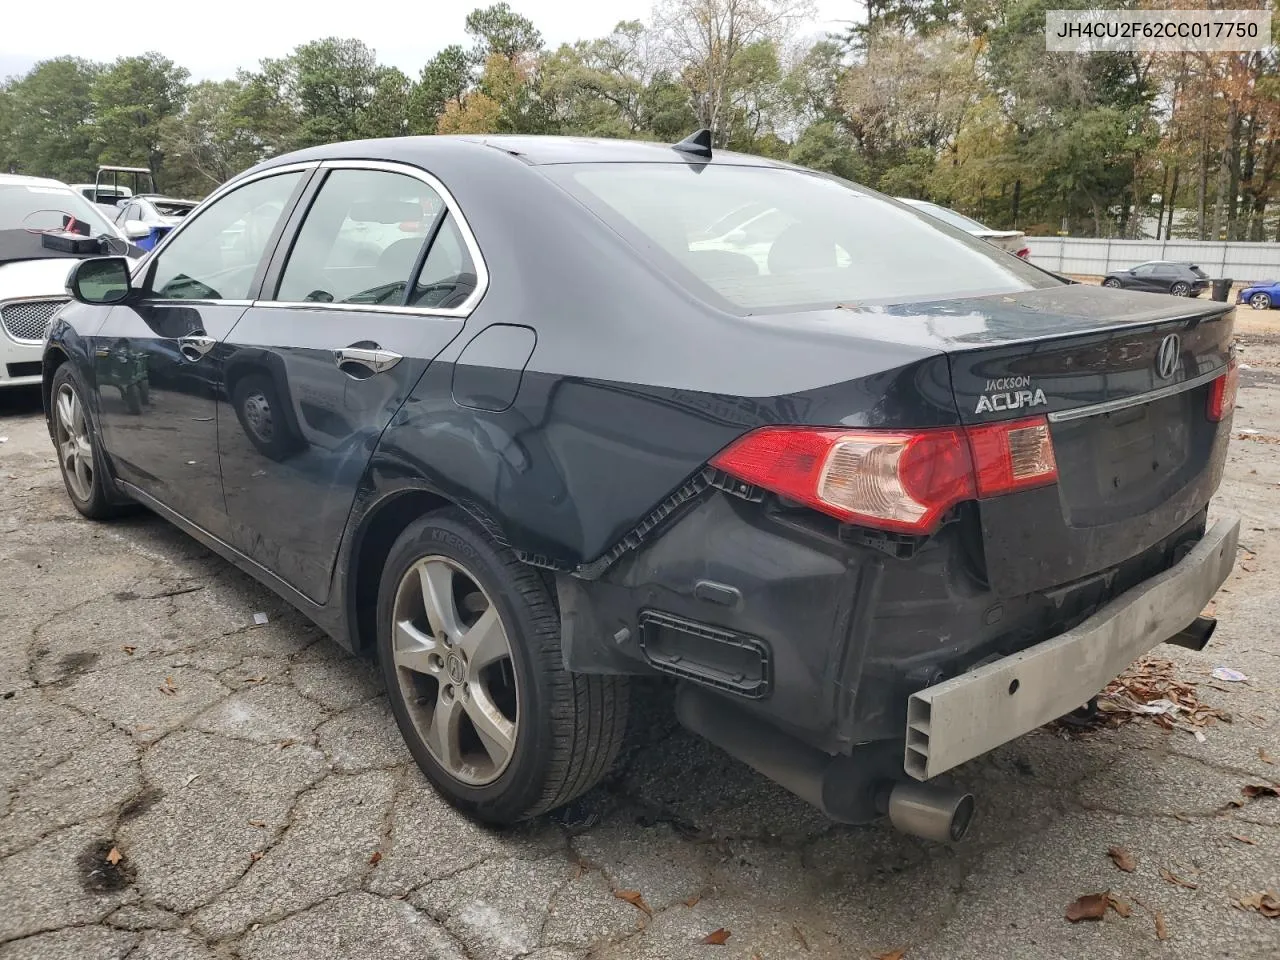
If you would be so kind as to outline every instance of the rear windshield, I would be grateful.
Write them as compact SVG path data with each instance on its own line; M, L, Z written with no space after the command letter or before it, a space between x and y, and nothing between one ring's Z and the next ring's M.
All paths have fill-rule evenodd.
M154 200L153 203L158 212L164 216L179 217L183 217L193 209L195 205L191 203L180 201Z
M99 209L78 193L66 187L54 185L0 184L0 230L25 230L36 234L46 231L63 229L70 217L76 221L87 235L96 237L104 234L115 239L119 234Z
M612 163L543 167L544 171L639 248L655 254L661 265L698 295L743 314L829 308L841 304L906 302L1013 292L1058 285L1062 282L981 240L903 204L836 179L793 169L718 164Z

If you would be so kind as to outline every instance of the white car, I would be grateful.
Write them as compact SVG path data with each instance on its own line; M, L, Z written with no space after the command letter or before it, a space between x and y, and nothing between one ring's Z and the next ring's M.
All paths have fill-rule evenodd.
M55 312L69 300L65 287L70 268L80 259L103 254L134 255L138 253L123 233L103 215L99 207L65 184L49 179L0 174L0 388L41 383L43 343Z
M1029 248L1025 241L1025 233L1015 230L994 230L977 221L948 208L926 201L915 199L899 197L899 201L914 207L950 225L987 241L1023 259L1029 259Z

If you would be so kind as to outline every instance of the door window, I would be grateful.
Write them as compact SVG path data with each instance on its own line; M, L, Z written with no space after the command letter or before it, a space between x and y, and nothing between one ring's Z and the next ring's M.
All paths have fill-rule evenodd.
M1138 266L1133 269L1133 275L1137 277L1146 278L1153 276L1155 269L1156 269L1154 265L1147 264Z
M454 218L449 213L433 243L407 303L412 306L441 309L460 306L475 289L477 284L476 268Z
M296 171L253 181L225 195L210 205L186 226L161 252L152 271L149 288L156 297L171 299L239 300L249 299L254 277L276 226L288 209L291 196L300 183L304 173Z
M443 200L426 182L410 176L382 170L341 169L330 171L307 214L285 266L275 299L284 302L304 302L401 305L405 299L405 291L423 245L437 217L445 210Z

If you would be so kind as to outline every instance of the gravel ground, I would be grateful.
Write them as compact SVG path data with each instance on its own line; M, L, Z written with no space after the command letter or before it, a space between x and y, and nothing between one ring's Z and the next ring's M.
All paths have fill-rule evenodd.
M438 799L408 759L371 666L347 655L263 589L156 517L93 525L73 512L61 486L35 395L0 395L0 459L0 771L6 798L0 825L0 960L312 960L652 958L908 958L1280 958L1280 921L1235 908L1233 900L1280 886L1280 799L1265 798L1219 813L1248 784L1279 780L1280 710L1280 549L1280 331L1248 313L1242 319L1245 371L1236 431L1257 430L1236 441L1218 508L1241 512L1247 551L1216 602L1219 630L1205 653L1162 647L1205 701L1233 717L1206 730L1206 742L1144 722L1070 741L1040 730L960 771L979 797L979 820L970 839L954 847L923 843L883 828L834 827L804 803L671 724L655 698L648 736L617 779L582 804L599 818L548 818L504 834L475 827ZM1063 913L1077 896L1111 889L1133 905L1132 914L1071 925ZM1212 683L1209 671L1221 663L1250 675L1247 683ZM1133 853L1137 869L1121 873L1106 853L1113 844ZM698 944L722 927L730 933L724 946ZM1157 939L1157 911L1169 938Z

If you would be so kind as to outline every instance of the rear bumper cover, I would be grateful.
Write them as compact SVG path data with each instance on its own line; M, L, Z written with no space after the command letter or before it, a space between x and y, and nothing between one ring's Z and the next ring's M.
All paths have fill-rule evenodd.
M1221 518L1179 563L1122 594L1076 627L1053 638L924 689L909 697L904 764L908 776L926 780L1068 713L1090 699L1131 662L1191 624L1228 576L1234 563L1240 525L1238 517Z

